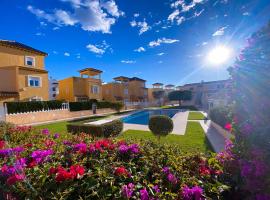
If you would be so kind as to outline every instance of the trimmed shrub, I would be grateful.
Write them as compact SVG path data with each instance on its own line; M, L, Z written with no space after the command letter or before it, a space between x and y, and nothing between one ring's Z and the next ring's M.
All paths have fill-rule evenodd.
M161 136L167 136L171 131L172 133L173 127L173 123L172 119L167 116L163 115L155 115L157 116L152 116L149 121L149 128L154 135L158 136L159 139L160 137Z
M85 133L90 134L97 137L109 137L116 136L122 132L123 128L123 122L120 120L114 120L114 121L99 125L87 124L68 124L67 127L68 132L77 134L78 133Z
M123 107L123 103L119 102L100 101L93 99L86 102L71 102L69 103L70 109L70 111L76 111L87 110L91 110L92 108L92 104L95 103L96 103L98 109L109 108L116 110L118 113Z
M6 102L7 108L9 114L17 113L21 113L35 111L47 110L50 109L50 110L61 109L62 105L63 102L58 100L55 100L51 101L39 101L33 102L35 101L29 102Z
M224 128L226 124L231 122L232 120L232 116L231 118L232 113L231 113L232 111L230 107L215 107L210 110L209 116L212 121L218 124L222 127Z
M0 139L3 139L4 134L6 134L6 132L13 128L14 128L14 124L8 122L0 121Z

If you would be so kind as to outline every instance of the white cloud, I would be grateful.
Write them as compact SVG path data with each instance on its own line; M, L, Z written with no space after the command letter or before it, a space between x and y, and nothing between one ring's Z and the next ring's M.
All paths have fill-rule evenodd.
M161 64L164 62L162 61L157 62L160 64Z
M180 42L178 41L180 40L174 39L160 38L162 39L159 38L158 40L149 42L149 46L152 47L160 46L160 45L164 43L165 44L171 44L176 42Z
M159 56L165 55L164 54L166 53L161 52L161 53L156 54Z
M57 27L55 27L53 28L54 32L55 30L59 30L61 28Z
M40 23L41 26L47 26L47 23L46 23L42 21Z
M204 42L200 45L204 46L208 44L208 42Z
M80 59L81 57L80 53L77 53L76 56L77 59Z
M184 0L178 0L173 3L171 5L172 8L176 8L181 7L181 11L179 12L187 12L196 6L197 4L204 3L205 0L193 0L188 4L186 4Z
M115 17L119 17L124 15L124 12L120 11L114 0L112 0L102 3L102 7L106 9L108 12L110 14Z
M53 54L58 54L58 52L57 51L53 51Z
M251 14L249 12L245 12L241 15L245 16L249 16Z
M135 64L136 62L137 61L129 60L122 60L121 63L130 64Z
M105 50L101 48L98 48L97 46L90 44L89 43L86 47L89 51L97 54L104 54L105 52Z
M89 51L94 53L96 54L103 55L110 46L105 42L107 41L103 41L102 44L97 45L89 44L85 47L89 50Z
M64 56L65 56L69 57L70 55L70 53L66 52L65 51Z
M55 24L59 26L73 26L77 24L85 31L99 31L103 33L111 33L111 26L115 24L117 18L125 14L119 10L114 0L104 1L100 2L99 0L62 0L63 2L67 2L71 4L73 9L72 12L67 11L60 9L56 9L51 13L46 13L45 11L35 8L30 5L27 8L28 10L39 18L44 19L51 23Z
M177 24L179 25L183 23L186 19L186 18L182 16L177 19Z
M228 26L223 26L225 27L222 27L212 34L213 37L217 36L221 36L224 35L225 30L227 27Z
M139 17L139 13L135 13L134 15L135 19L137 17Z
M45 36L45 34L40 32L38 32L34 35L39 36Z
M133 50L136 52L142 52L146 51L144 47L138 47L140 48Z
M139 20L138 22L134 20L130 22L130 25L133 27L138 27L139 29L139 35L140 35L147 31L151 29L151 28L147 23L145 20L140 22Z
M176 17L179 17L177 16L181 13L180 12L177 8L175 11L168 16L168 21L169 19L172 23Z

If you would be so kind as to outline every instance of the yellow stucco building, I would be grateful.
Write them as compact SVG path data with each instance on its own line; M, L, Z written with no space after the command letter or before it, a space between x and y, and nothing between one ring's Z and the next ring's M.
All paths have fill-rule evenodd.
M114 78L114 82L109 83L105 84L102 85L103 97L104 100L111 101L134 102L144 102L148 101L147 94L147 88L145 87L145 83L146 81L137 77L129 78L124 76L121 76Z
M86 68L79 71L80 75L80 77L71 77L61 80L59 80L59 94L57 95L57 99L71 102L86 101L90 99L94 99L101 100L102 98L102 89L101 84L102 86L101 75L102 71L92 68Z
M31 47L15 41L4 40L0 40L0 104L6 101L31 101L48 100L49 96L48 87L48 71L45 70L44 60L47 53L38 50Z

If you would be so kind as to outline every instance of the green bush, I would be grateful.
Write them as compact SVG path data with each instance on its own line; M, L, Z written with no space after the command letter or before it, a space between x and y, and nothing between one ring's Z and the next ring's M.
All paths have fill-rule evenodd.
M3 139L3 137L6 133L7 132L11 129L14 128L14 124L8 122L0 121L0 139Z
M225 127L226 124L232 121L232 116L231 118L232 113L231 113L232 111L230 107L215 107L210 110L209 116L212 121L218 124L223 127Z
M123 129L123 122L120 120L116 120L103 124L99 125L87 124L78 124L72 123L67 125L67 128L68 132L73 133L85 133L90 134L97 137L110 137L115 136L121 133Z
M149 121L149 128L154 135L158 136L159 139L160 137L161 136L165 136L172 132L173 128L173 123L172 119L167 116L163 115L155 115L157 116L152 116Z
M123 108L123 104L120 102L116 102L102 101L98 101L94 99L86 102L71 102L69 103L70 109L70 111L90 110L92 110L92 104L95 103L96 103L98 109L109 108L116 110L118 112Z
M16 113L21 113L35 111L46 110L51 109L49 110L61 109L62 105L63 102L58 100L55 100L51 101L39 101L33 102L35 101L29 102L6 102L7 110L9 114Z

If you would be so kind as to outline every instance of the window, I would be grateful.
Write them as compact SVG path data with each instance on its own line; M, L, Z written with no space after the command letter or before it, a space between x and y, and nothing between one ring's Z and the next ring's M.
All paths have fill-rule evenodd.
M92 93L94 94L98 94L99 92L99 86L95 85L93 85L92 88Z
M52 91L56 91L56 88L54 87L53 86Z
M39 77L35 77L29 76L28 79L28 86L33 87L41 87L41 78Z
M25 59L25 65L30 66L35 66L35 58L30 56L26 56Z
M124 89L124 94L127 95L128 95L128 89Z
M52 94L52 97L55 98L56 96L56 94Z

